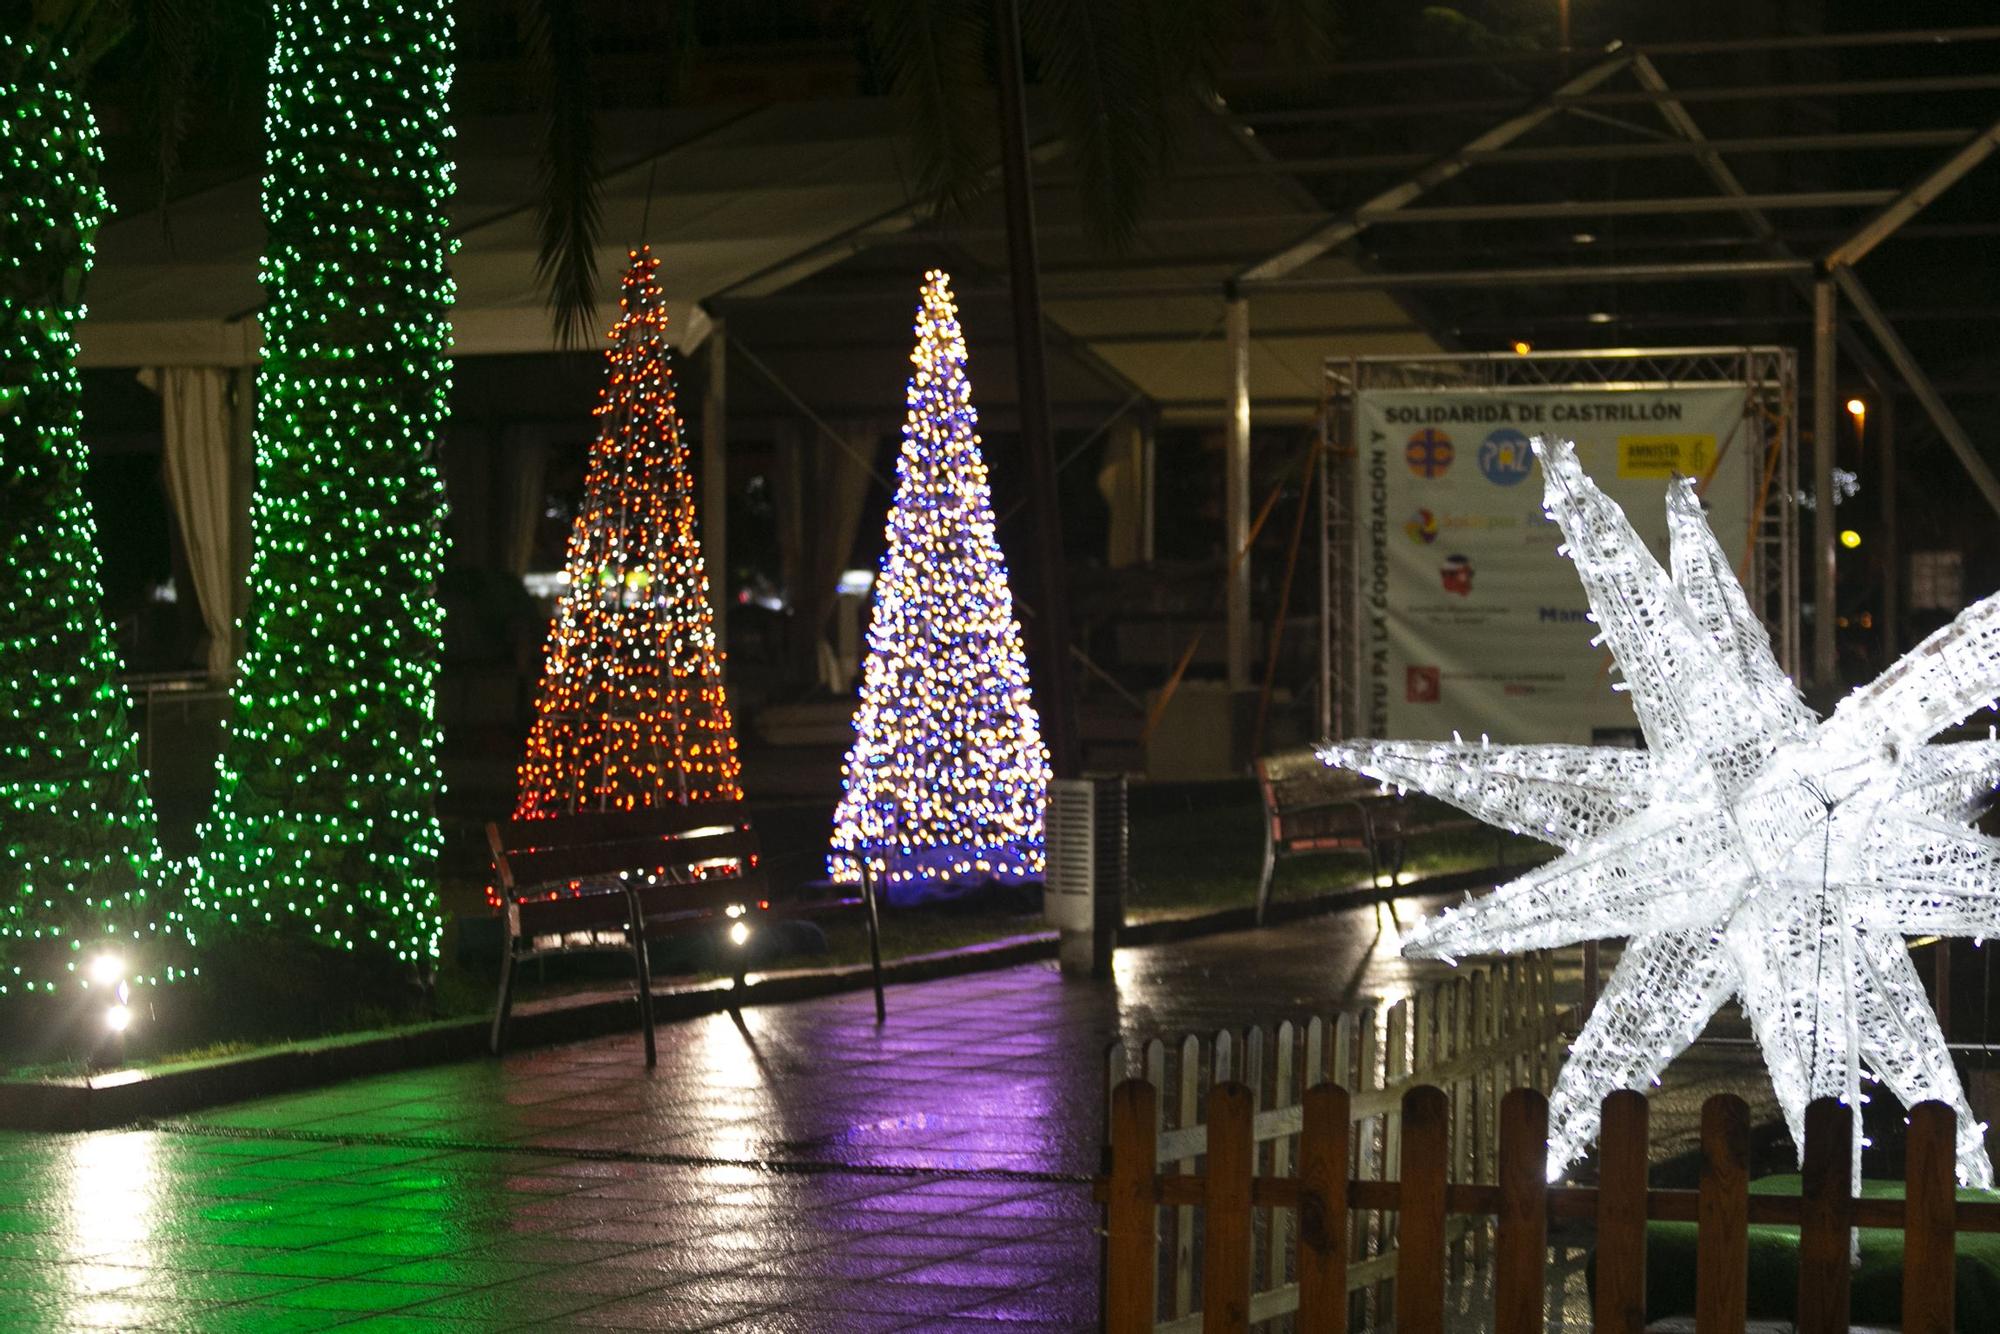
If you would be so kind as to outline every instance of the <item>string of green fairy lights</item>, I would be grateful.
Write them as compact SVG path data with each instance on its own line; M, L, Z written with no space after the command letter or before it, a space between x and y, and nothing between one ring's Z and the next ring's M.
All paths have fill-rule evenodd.
M159 904L162 861L114 647L103 616L100 565L93 519L82 488L86 470L76 332L96 228L109 209L98 181L100 155L91 114L73 88L68 55L28 39L0 34L0 996L90 986L92 956L107 945L132 954L130 981L151 983L173 975L159 943L171 916Z
M447 274L452 8L428 0L319 0L311 5L277 2L266 124L264 361L258 384L251 607L212 816L204 828L198 902L223 928L308 934L323 943L416 964L435 957L441 928L434 877L442 838L434 811L439 779L435 686L443 618L433 594L443 559L445 498L434 455L446 418L451 280Z

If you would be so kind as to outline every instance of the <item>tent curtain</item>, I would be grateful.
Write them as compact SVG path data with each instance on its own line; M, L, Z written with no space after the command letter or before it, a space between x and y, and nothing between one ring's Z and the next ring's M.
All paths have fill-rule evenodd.
M803 609L809 636L816 642L824 635L835 601L838 582L850 558L871 481L870 468L877 448L878 430L874 423L842 426L841 435L846 447L820 436L816 450L815 485L811 491L814 533Z
M504 530L496 535L496 553L508 571L517 576L526 574L533 557L535 542L546 500L545 487L549 449L545 439L515 433L507 442L506 493L499 520Z
M773 464L771 479L778 542L781 584L790 598L798 599L805 587L806 546L805 487L807 450L797 422L786 417L771 424Z
M483 568L490 563L494 544L493 527L500 520L491 497L496 485L498 451L491 432L475 424L452 422L437 445L436 455L446 488L446 520L448 563L455 567Z
M1143 433L1138 419L1129 415L1118 420L1111 429L1096 482L1109 511L1106 565L1113 569L1126 568L1144 562L1145 465Z
M233 668L233 507L231 484L233 411L229 394L229 371L223 367L159 367L146 378L162 398L165 471L168 494L178 523L207 638L206 667L211 679L227 679Z
M775 461L772 476L782 570L793 611L785 649L791 672L829 685L839 674L829 666L835 651L828 641L839 633L829 626L837 602L837 584L849 561L872 481L871 468L881 431L878 422L841 424L835 439L818 426L781 418L772 425Z

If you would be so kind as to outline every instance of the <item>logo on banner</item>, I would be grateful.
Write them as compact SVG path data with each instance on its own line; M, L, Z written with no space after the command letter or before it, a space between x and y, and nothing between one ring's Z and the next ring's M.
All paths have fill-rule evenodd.
M1517 430L1504 427L1490 433L1479 447L1477 458L1478 467L1487 480L1501 486L1513 486L1527 478L1533 472L1534 458L1529 438Z
M1412 542L1427 545L1436 541L1439 531L1439 525L1436 515L1428 509L1417 509L1404 526L1404 532Z
M1469 597L1472 590L1473 566L1469 558L1462 554L1453 554L1447 558L1440 570L1441 583L1444 591L1462 597Z
M1437 703L1441 697L1440 670L1437 666L1421 666L1411 665L1406 667L1406 702L1423 704Z
M1646 436L1619 436L1618 441L1618 477L1629 479L1666 479L1673 476L1705 477L1715 464L1716 443L1714 435L1650 435Z
M1449 435L1434 428L1427 428L1409 436L1405 451L1406 462L1414 476L1434 480L1442 477L1450 467L1454 456L1454 446Z

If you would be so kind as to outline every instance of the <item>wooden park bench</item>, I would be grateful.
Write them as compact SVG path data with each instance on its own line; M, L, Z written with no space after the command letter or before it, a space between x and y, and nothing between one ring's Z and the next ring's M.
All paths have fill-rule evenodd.
M516 976L522 963L558 955L600 952L626 953L632 957L647 1065L657 1063L648 943L672 937L717 934L735 951L734 982L739 991L745 982L751 938L773 920L843 908L866 907L878 1017L884 1012L873 885L854 897L810 898L775 897L759 862L755 834L739 803L705 803L494 822L487 825L499 910L505 919L502 969L489 1047L497 1056L504 1047Z
M1277 862L1294 857L1361 852L1368 856L1371 888L1395 884L1403 871L1409 840L1422 835L1471 829L1489 830L1494 836L1496 865L1504 865L1505 832L1433 799L1386 791L1378 781L1355 772L1326 765L1310 747L1258 758L1252 763L1264 809L1265 850L1256 902L1256 921L1260 926L1265 920Z

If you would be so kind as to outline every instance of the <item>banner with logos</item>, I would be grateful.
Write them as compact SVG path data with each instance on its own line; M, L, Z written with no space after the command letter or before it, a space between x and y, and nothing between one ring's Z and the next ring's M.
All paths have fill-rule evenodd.
M1574 440L1583 466L1624 511L1664 566L1668 559L1664 498L1667 479L1680 474L1702 480L1712 528L1734 561L1745 552L1765 448L1742 385L1706 385L1663 390L1573 389L1363 390L1355 399L1355 503L1360 650L1355 734L1392 739L1489 736L1495 742L1637 743L1637 723L1625 694L1612 690L1609 654L1588 642L1597 634L1575 569L1557 550L1561 530L1541 512L1543 481L1529 437L1557 436Z

